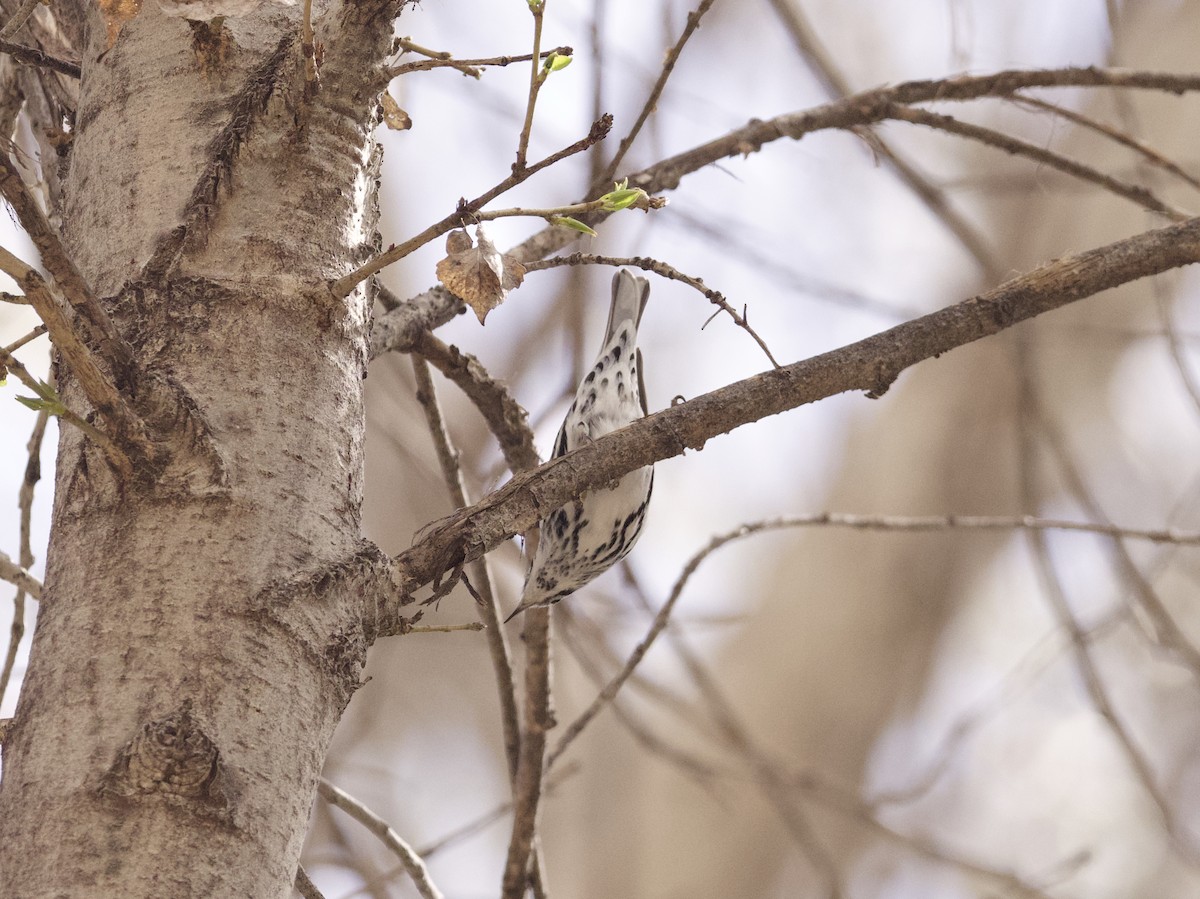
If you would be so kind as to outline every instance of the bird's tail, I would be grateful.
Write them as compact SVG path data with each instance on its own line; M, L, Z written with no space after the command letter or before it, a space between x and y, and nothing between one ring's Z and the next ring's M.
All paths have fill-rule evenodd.
M606 347L623 322L632 321L635 333L640 322L649 294L649 283L645 278L635 275L627 269L620 269L614 277L612 289L612 299L604 343Z

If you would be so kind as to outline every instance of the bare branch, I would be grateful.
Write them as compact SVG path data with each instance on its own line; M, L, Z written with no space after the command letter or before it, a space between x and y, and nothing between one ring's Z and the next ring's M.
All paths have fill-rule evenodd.
M1027 157L1064 173L1101 187L1110 192L1139 204L1147 210L1161 214L1175 221L1182 221L1188 218L1187 214L1163 202L1147 188L1126 183L1086 165L1064 157L1054 152L988 128L961 121L952 117L904 106L895 106L886 117L921 125L971 139L1002 150L1010 154Z
M615 257L581 253L527 263L526 272L556 267L595 264L634 267L657 274L665 278L683 283L698 291L720 310L728 314L737 326L746 331L761 348L776 369L780 365L763 339L749 324L745 316L737 312L728 302L723 294L707 287L701 279L686 275L667 263L647 257Z
M14 352L49 331L44 324L36 327L28 333L4 348L5 352L10 354Z
M56 403L58 407L55 411L59 418L77 428L96 444L116 471L127 481L134 477L134 468L130 458L111 436L97 428L74 411L61 404L56 395L30 374L24 365L14 356L4 349L0 349L0 368L7 369L40 399L48 403Z
M476 586L472 591L478 596L479 614L486 629L499 696L503 737L510 780L516 776L519 756L520 726L510 649L485 556L472 564L472 573ZM425 359L414 355L411 359L417 384L417 399L423 410L447 488L455 508L465 508L469 502L458 459L459 455L449 435L428 364Z
M992 249L985 237L949 203L945 190L932 184L874 131L856 129L855 133L866 141L874 152L887 164L903 184L907 186L944 225L973 257L989 277L998 276L1000 267ZM800 54L818 79L831 99L841 99L853 93L851 86L821 43L798 3L793 0L767 0L787 29Z
M386 822L356 799L322 778L318 783L318 791L325 800L346 812L382 841L401 861L423 899L444 899L443 895L432 882L422 859Z
M614 156L598 179L592 185L593 192L599 190L612 180L624 160L626 153L633 144L650 115L656 108L663 91L687 43L698 28L704 15L712 6L715 0L701 0L696 9L688 14L684 29L675 44L666 54L659 75L634 124L626 136L621 142Z
M132 380L137 364L133 352L121 336L62 244L61 239L47 219L6 152L0 152L0 192L12 207L19 222L38 250L42 263L69 304L79 315L89 337L99 350L106 364L111 368L118 387L122 387ZM69 351L61 345L63 326L46 320L35 298L26 290L27 297L51 330L51 338L73 365ZM20 283L34 270L5 251L5 270ZM7 267L15 263L20 277Z
M995 883L999 887L1015 895L1032 899L1054 899L1047 892L1012 872L995 868L936 843L929 837L907 835L881 822L869 805L843 790L837 788L810 774L802 774L789 777L789 785L809 798L854 820L869 830L928 859L963 871Z
M44 410L38 413L34 428L26 447L28 456L23 479L18 495L20 547L18 560L20 567L26 570L31 568L35 560L32 548L32 510L35 486L41 477L41 448L49 418L49 413ZM14 597L8 649L0 673L0 705L7 692L20 644L25 632L25 606L26 590L19 587Z
M475 405L499 443L502 452L511 471L516 472L529 470L536 467L541 461L534 444L532 431L528 424L528 415L502 382L492 378L475 356L461 352L457 347L448 346L428 331L420 331L411 350L433 364L446 377L457 385Z
M1051 103L1034 97L1019 94L1011 97L1012 102L1019 106L1050 113L1103 136L1122 146L1129 148L1142 157L1144 161L1173 175L1196 189L1200 189L1200 180L1191 175L1171 160L1164 156L1147 144L1116 128L1063 106Z
M1177 94L1200 90L1200 76L1089 67L1042 70L1007 70L984 76L961 76L949 79L912 81L862 92L809 110L787 114L764 121L754 120L742 127L629 175L629 183L652 193L676 188L684 176L725 158L748 155L781 138L799 140L809 134L828 129L850 129L883 121L894 104L967 101L988 97L1005 98L1020 90L1041 87L1106 87L1164 91ZM578 233L559 227L544 228L510 252L523 263L551 255L577 239ZM390 349L403 349L405 339L411 339L413 320L407 312L396 312L377 321L371 344L372 358ZM441 299L436 288L419 296L423 319L433 328L450 320L459 308ZM593 227L608 216L601 211L588 218ZM390 257L361 277L366 277L395 260ZM333 284L336 293L345 278Z
M81 78L81 67L78 62L53 56L38 48L13 42L0 37L0 53L6 53L19 62L23 64L46 69L75 78Z
M555 723L551 706L550 608L537 606L525 613L524 619L526 647L525 701L519 763L514 784L514 819L502 884L502 899L521 899L526 889L528 868L536 837L537 819L545 769L546 734Z
M35 599L40 600L42 595L42 584L31 574L27 570L13 562L11 558L0 550L0 579L8 582L16 586L22 591L27 593ZM3 690L0 690L0 697L3 697Z
M540 53L540 46L546 0L529 0L528 5L533 21L532 51L530 55L531 67L530 82L524 119L519 136L515 162L512 168L514 174L523 171L526 167L528 145L532 128L534 112L537 98L547 73L542 72Z
M0 39L7 39L14 36L31 16L40 0L23 0L19 8L14 12L0 29Z
M76 377L88 400L109 426L116 439L120 440L140 458L153 461L157 455L142 420L133 410L109 375L100 367L93 352L82 340L43 278L37 271L0 247L0 269L18 282L26 297L46 326L53 342ZM55 281L65 290L71 285L85 292L76 295L81 321L100 322L90 331L103 351L112 350L116 356L104 359L116 377L131 381L136 367L129 347L121 338L66 256L52 231L5 155L0 152L0 191L12 204L14 196L26 214L17 213L24 226L40 232L47 249L38 246L44 263L48 254L56 260ZM109 448L105 453L127 481L134 471L129 460L120 462ZM89 425L86 429L95 440L96 429ZM58 276L61 272L67 284Z
M604 139L612 125L612 117L606 115L594 122L587 136L531 166L522 167L484 193L470 201L461 201L455 211L403 243L392 247L343 277L329 283L329 289L335 297L344 298L361 282L424 245L469 221L488 203L543 169L590 147ZM558 227L563 232L571 229Z
M406 38L399 38L402 48L428 56L429 58L416 62L398 64L388 70L389 77L396 77L413 72L431 70L437 68L453 68L473 78L480 79L483 67L502 67L521 62L530 62L533 58L532 54L466 59L456 59L450 53L443 51L433 51L415 44ZM549 52L564 56L572 56L574 52L570 46L560 46Z
M417 848L417 854L422 858L427 860L435 854L480 832L511 814L513 807L511 801L499 805L428 844ZM371 894L374 889L383 885L405 871L404 866L398 866L380 875L353 892L345 895L341 899L355 899L360 896ZM577 763L572 763L562 767L547 778L545 789L547 795L551 795L558 786L581 770Z
M750 422L843 392L862 390L870 397L879 397L905 368L1097 292L1200 259L1200 219L1193 219L1045 264L976 297L900 325L857 343L741 381L652 415L543 465L533 473L521 475L471 508L457 514L393 560L401 594L429 581L438 573L489 551L585 490L613 480L633 470L702 446L707 440Z
M1047 604L1060 629L1068 635L1072 661L1085 689L1088 701L1107 726L1133 774L1160 814L1162 826L1176 848L1194 865L1200 857L1200 853L1186 829L1177 827L1169 798L1159 785L1149 760L1116 710L1092 653L1086 632L1075 615L1049 549L1045 532L1029 532L1028 541ZM1034 441L1038 429L1057 443L1056 436L1047 429L1027 366L1023 364L1028 353L1027 345L1019 340L1016 344L1020 376L1019 411L1025 426L1018 429L1020 490L1023 503L1032 507L1037 501Z

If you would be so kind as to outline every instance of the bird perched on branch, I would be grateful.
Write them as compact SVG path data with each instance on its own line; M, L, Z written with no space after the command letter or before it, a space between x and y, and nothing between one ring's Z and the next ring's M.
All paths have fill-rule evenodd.
M519 604L506 621L532 607L551 605L588 583L628 554L640 535L653 486L653 468L648 466L625 475L611 488L596 488L551 513L540 522L540 536ZM638 328L649 293L648 281L622 268L613 279L612 300L604 340L596 361L580 384L554 444L554 458L646 416L641 354L636 345Z

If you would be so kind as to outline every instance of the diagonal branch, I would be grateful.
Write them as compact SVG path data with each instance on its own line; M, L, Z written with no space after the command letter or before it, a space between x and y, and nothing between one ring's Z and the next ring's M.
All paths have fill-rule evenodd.
M588 149L606 137L612 125L612 117L606 114L594 122L585 137L531 165L515 168L510 175L479 196L469 201L461 200L456 210L403 243L393 246L341 278L329 283L329 289L335 297L344 298L361 282L424 245L471 220L485 205L523 182L538 172L570 156ZM556 226L558 230L578 236L578 232Z
M515 478L468 510L457 513L392 562L399 596L431 581L437 574L481 556L587 489L610 482L635 469L702 447L708 440L750 422L848 391L864 391L872 398L880 396L905 368L1096 293L1159 272L1200 261L1200 219L1192 219L1051 262L975 297L833 351L746 379L657 413Z
M950 204L944 189L936 186L876 133L865 131L859 133L896 176L944 225L988 275L1001 270L993 250L983 234ZM853 93L850 84L824 47L796 0L767 0L790 35L797 50L831 99L841 99Z
M0 36L0 53L8 54L14 59L23 64L48 69L75 78L81 77L81 68L79 63L72 60L62 59L51 55L38 48L10 41Z
M407 842L403 840L389 824L356 799L328 781L321 779L318 783L318 793L328 802L338 807L355 819L383 842L401 861L423 899L443 899L443 894L432 882L424 862Z
M667 81L671 75L680 57L685 46L699 26L702 19L716 0L701 0L696 9L688 13L686 24L677 41L666 54L659 75L638 116L627 135L622 139L614 156L602 173L592 184L593 193L600 190L611 181L623 162L626 154L636 139L651 114L655 111Z
M42 584L24 568L18 565L4 552L0 550L0 579L13 584L36 600L40 600L42 595Z
M983 76L962 76L949 79L912 81L865 91L828 104L766 120L751 120L746 125L629 175L629 183L652 194L677 188L683 177L726 158L748 155L781 138L799 140L809 134L832 129L849 130L885 120L897 104L968 101L987 97L1008 98L1016 92L1031 88L1072 87L1100 87L1154 90L1177 94L1200 90L1200 76L1112 69L1072 68L1039 70L1007 70ZM380 318L375 324L370 351L373 358L391 349L408 349L405 342L413 339L417 316L426 327L435 327L452 319L461 306L438 287L431 289L400 308ZM579 233L559 227L548 227L531 236L511 252L522 262L546 257L576 240ZM609 214L600 212L589 214L587 222L594 227Z
M1023 156L1067 174L1098 186L1141 205L1146 209L1177 221L1187 219L1187 214L1168 205L1143 186L1127 183L1057 153L986 127L979 126L944 115L910 107L898 106L888 112L888 118L921 125L973 140L1002 150L1013 155Z
M528 413L515 399L505 385L491 376L475 356L461 352L457 347L447 345L428 331L420 331L411 350L432 364L448 379L454 382L472 402L484 418L489 429L498 441L506 462L512 472L526 471L537 467L540 461L527 420Z
M21 362L6 349L0 348L0 370L10 372L35 394L36 398L44 402L57 404L56 415L64 421L79 429L98 446L114 469L128 482L134 475L134 469L129 457L110 435L99 429L77 413L61 404L55 392L32 376Z

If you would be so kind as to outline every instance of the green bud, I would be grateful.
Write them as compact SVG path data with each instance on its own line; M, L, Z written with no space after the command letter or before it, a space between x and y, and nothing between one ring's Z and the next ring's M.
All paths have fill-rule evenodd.
M563 69L570 65L573 60L573 56L551 52L545 59L543 66L547 72L555 72Z
M625 186L626 181L616 186L614 190L604 195L600 199L606 211L616 211L628 208L643 198L648 198L646 192L639 188L629 188Z
M66 412L65 406L60 402L56 400L45 399L40 397L30 397L18 396L14 398L21 404L34 411L46 411L55 416L60 416Z
M559 225L581 232L590 236L597 236L597 232L582 222L574 218L567 216L552 216L549 220L552 225Z

